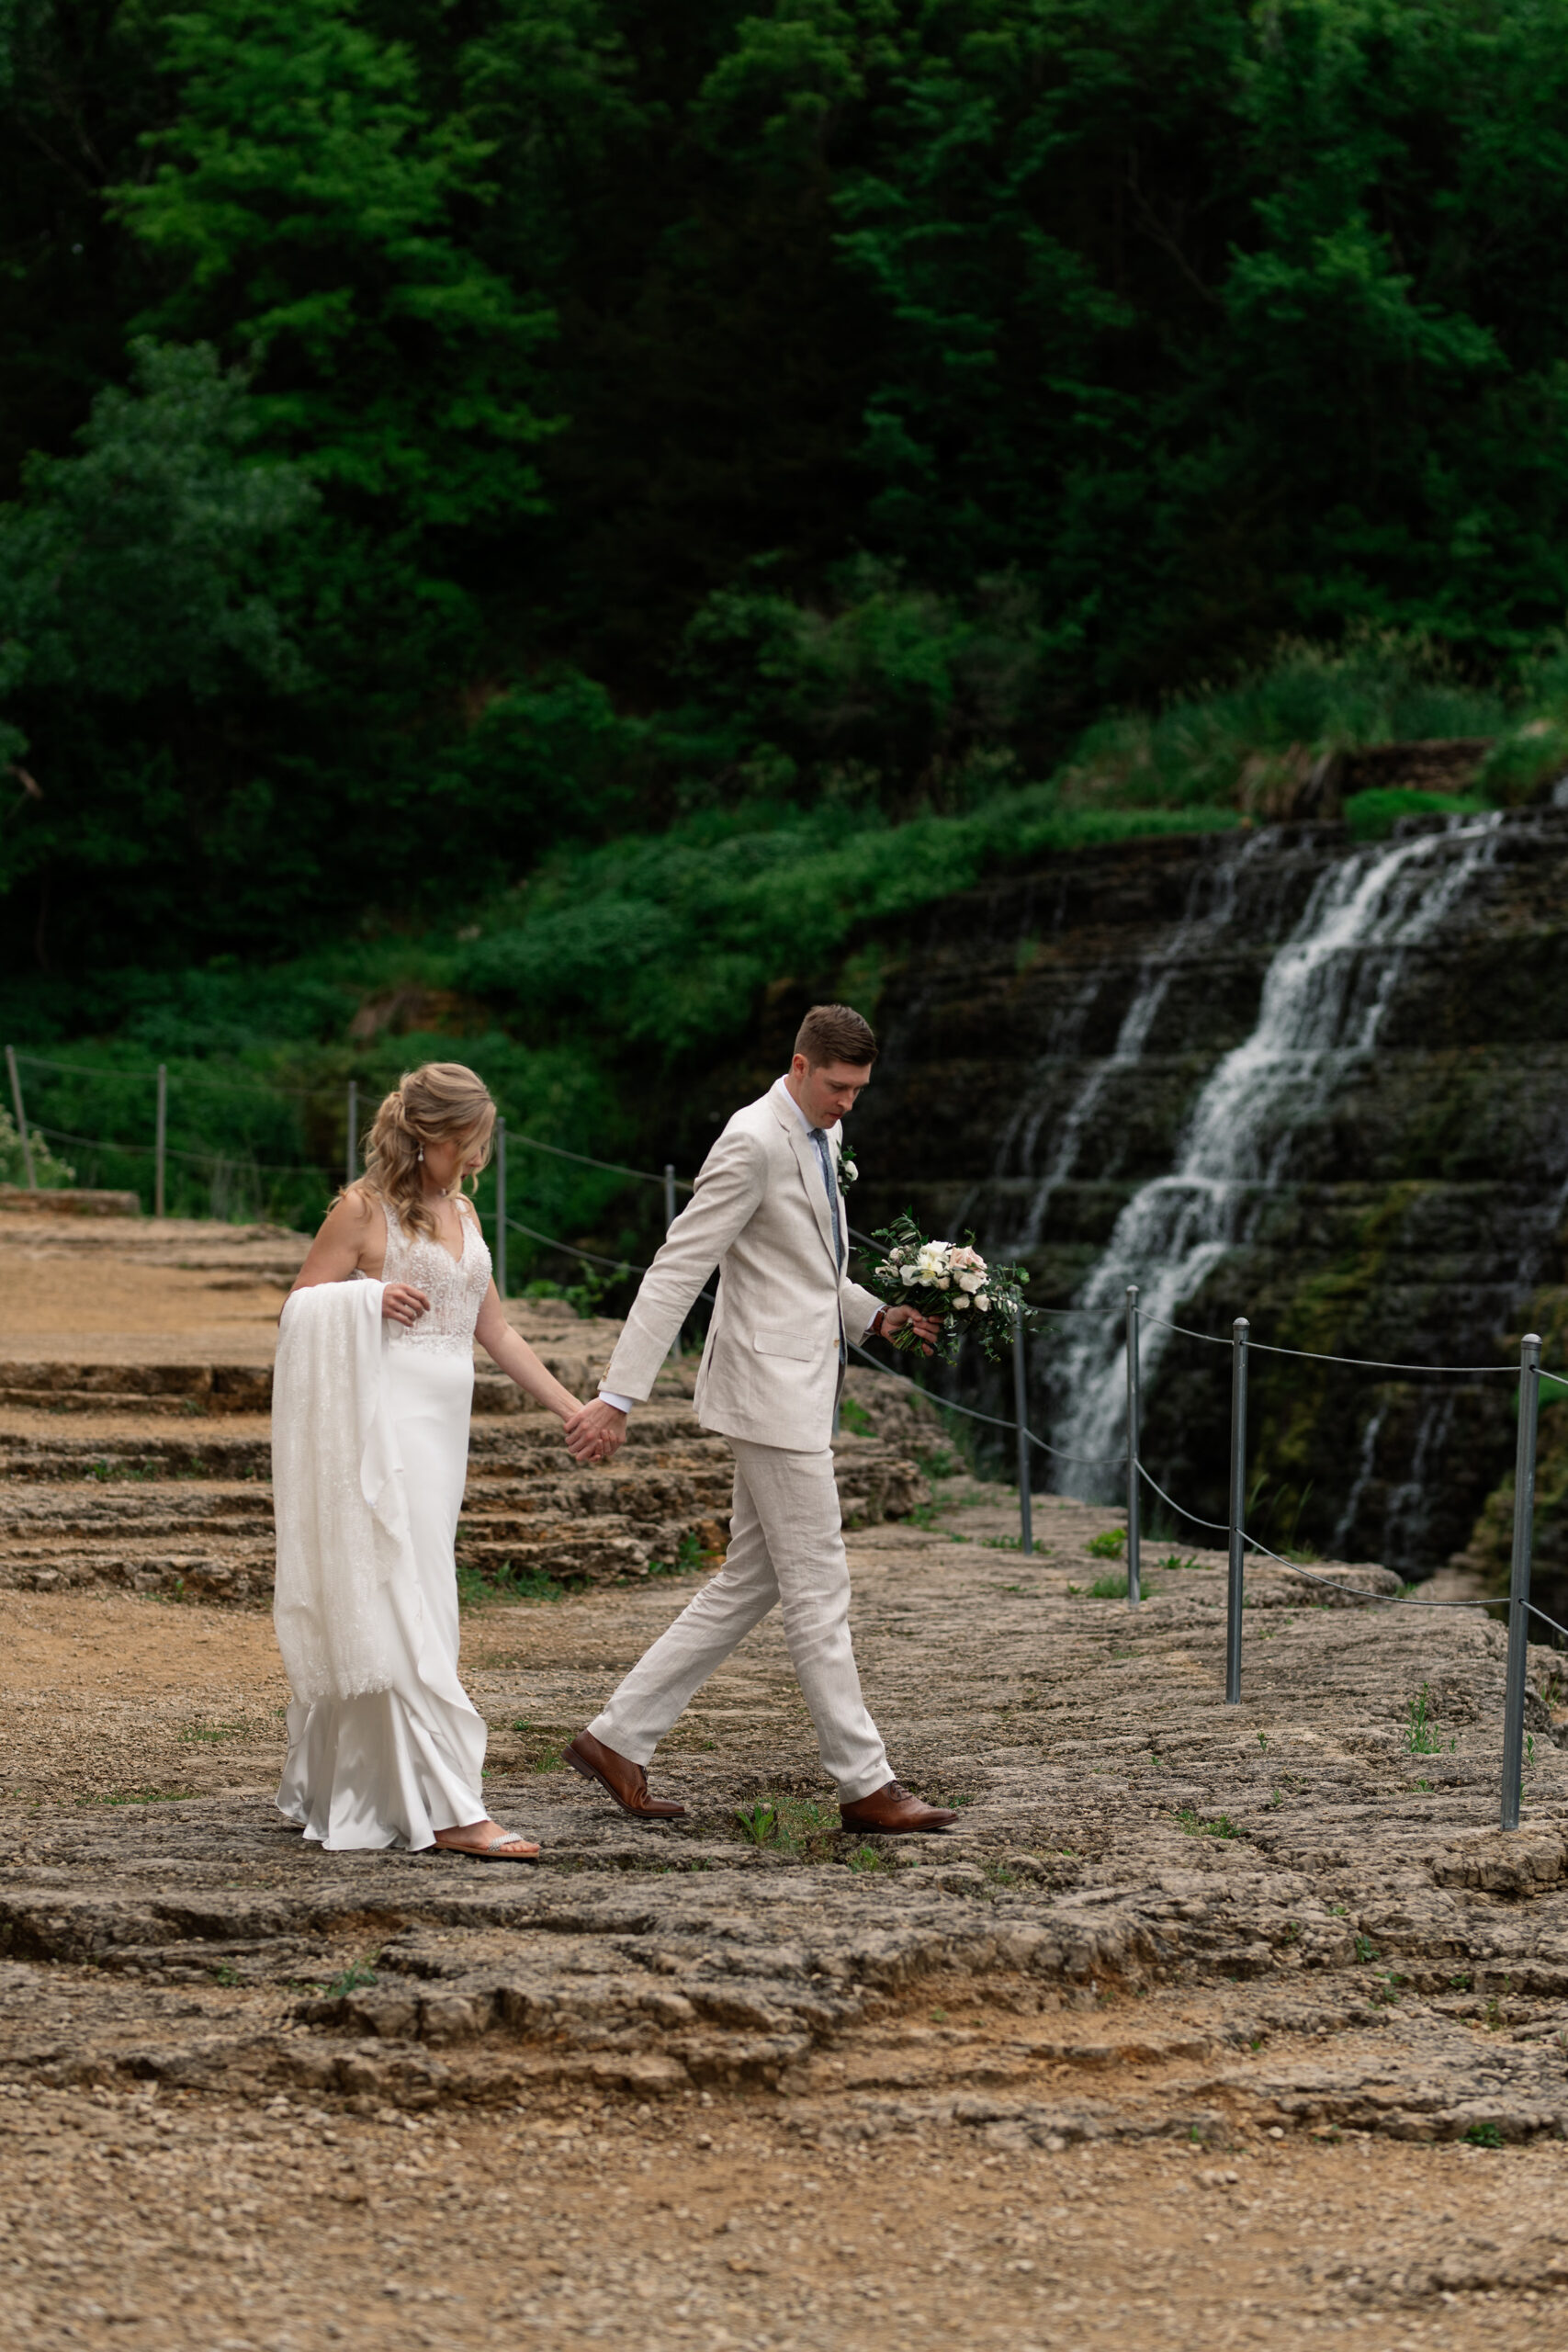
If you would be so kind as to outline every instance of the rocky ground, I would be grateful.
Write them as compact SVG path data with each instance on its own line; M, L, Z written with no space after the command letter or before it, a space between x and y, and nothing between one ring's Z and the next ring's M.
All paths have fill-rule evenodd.
M264 2348L324 2345L903 2347L1241 2344L1292 2334L1392 2347L1548 2341L1568 2281L1568 1781L1555 1656L1534 1651L1524 1829L1496 1829L1503 1637L1478 1614L1391 1607L1393 1578L1361 1568L1354 1603L1274 1568L1249 1577L1242 1705L1223 1705L1224 1578L1217 1555L1148 1549L1142 1607L1091 1590L1116 1566L1088 1549L1116 1514L1037 1497L1038 1553L1020 1555L1012 1497L950 1468L928 1431L858 1432L864 1469L851 1540L862 1673L901 1775L961 1813L939 1841L842 1838L775 1626L761 1627L682 1723L655 1773L692 1806L687 1822L635 1829L559 1767L560 1746L698 1580L679 1557L602 1563L558 1598L493 1598L467 1615L465 1673L491 1726L491 1810L545 1841L531 1871L434 1855L321 1856L271 1812L285 1693L265 1616L265 1464L220 1480L203 1449L260 1438L220 1409L141 1412L77 1383L6 1406L0 1603L0 2326L15 2343ZM88 1346L27 1328L0 1340L13 1364L146 1367L130 1306ZM229 1533L90 1519L93 1493L165 1506L183 1491L257 1507ZM674 1379L648 1476L708 1478ZM253 1565L204 1597L159 1563L233 1544ZM197 1363L203 1296L192 1286L163 1361ZM490 1485L482 1440L531 1433L528 1415L477 1422L476 1487ZM595 1511L560 1507L558 1524L593 1552ZM46 1278L66 1300L70 1246Z

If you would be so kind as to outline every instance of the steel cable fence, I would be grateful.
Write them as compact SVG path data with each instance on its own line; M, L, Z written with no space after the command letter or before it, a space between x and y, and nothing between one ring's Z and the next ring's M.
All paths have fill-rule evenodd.
M1021 1551L1032 1554L1032 1449L1075 1468L1122 1468L1126 1476L1127 1602L1141 1604L1141 1493L1145 1485L1181 1521L1228 1537L1225 1703L1239 1704L1246 1560L1249 1553L1270 1560L1294 1577L1371 1606L1484 1610L1505 1605L1502 1600L1429 1600L1415 1595L1370 1593L1276 1554L1245 1528L1247 1363L1251 1351L1361 1372L1389 1372L1422 1378L1518 1378L1519 1393L1504 1743L1502 1826L1517 1828L1520 1805L1528 1620L1535 1618L1568 1642L1568 1631L1532 1601L1529 1594L1540 1381L1568 1391L1568 1378L1541 1366L1540 1337L1527 1333L1515 1364L1427 1364L1348 1356L1254 1340L1247 1317L1235 1318L1229 1340L1142 1311L1137 1285L1127 1286L1125 1310L1077 1306L1030 1308L1030 1317L1105 1321L1123 1312L1127 1403L1125 1446L1114 1455L1090 1457L1060 1449L1028 1427L1026 1338L1022 1317L1014 1330L1014 1411L1011 1420L939 1396L919 1381L892 1371L857 1342L846 1342L855 1355L922 1396L935 1408L1014 1435L1017 1448ZM1140 1330L1145 1324L1203 1344L1232 1349L1230 1516L1224 1523L1192 1512L1165 1491L1140 1458ZM166 1066L144 1072L62 1061L6 1046L7 1071L28 1186L36 1190L29 1136L83 1148L154 1156L155 1214L163 1214L165 1159L221 1164L224 1154L168 1144ZM152 1143L124 1143L28 1122L19 1069L23 1061L73 1076L154 1082L157 1121ZM510 1145L663 1189L667 1228L674 1220L676 1193L695 1189L667 1164L661 1173L608 1160L508 1129L497 1119L495 1223L497 1285L506 1294L506 1237L509 1230L562 1256L625 1276L644 1274L647 1267L565 1241L508 1214L505 1156ZM321 1099L330 1087L294 1089L215 1077L203 1084L293 1101ZM357 1172L356 1080L347 1089L347 1176ZM320 1164L251 1162L262 1173L320 1175ZM845 1222L851 1239L868 1250L879 1245Z

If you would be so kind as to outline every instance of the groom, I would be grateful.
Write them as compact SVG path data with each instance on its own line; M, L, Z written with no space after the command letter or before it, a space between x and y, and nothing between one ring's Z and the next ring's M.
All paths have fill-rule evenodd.
M608 1458L623 1440L633 1403L646 1398L683 1321L716 1263L718 1295L694 1395L698 1421L728 1439L736 1462L731 1536L725 1565L621 1683L603 1713L565 1749L566 1761L641 1820L679 1818L685 1807L648 1794L646 1770L659 1741L744 1635L778 1602L792 1662L816 1727L823 1766L838 1786L845 1828L894 1833L942 1829L957 1816L915 1799L893 1778L882 1741L863 1701L849 1627L850 1582L829 1442L847 1360L847 1340L913 1328L921 1339L935 1338L937 1327L905 1306L886 1306L846 1277L847 1231L838 1178L840 1123L868 1081L877 1048L869 1024L846 1006L815 1006L799 1029L789 1073L729 1121L698 1173L693 1200L674 1223L643 1281L595 1401L566 1422L567 1442L576 1459Z

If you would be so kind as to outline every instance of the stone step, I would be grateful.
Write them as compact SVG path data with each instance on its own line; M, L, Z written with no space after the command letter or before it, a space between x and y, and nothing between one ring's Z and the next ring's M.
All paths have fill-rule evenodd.
M271 1365L189 1362L151 1363L0 1362L0 1408L45 1409L54 1412L86 1412L222 1414L271 1412ZM473 1408L475 1415L547 1418L504 1375L487 1370L476 1372ZM592 1394L603 1371L603 1355L549 1351L541 1353L547 1369L575 1394Z
M265 1412L270 1409L271 1369L265 1365L200 1362L7 1361L0 1363L0 1406L65 1411L185 1411L217 1414Z
M123 1544L111 1547L61 1543L11 1553L0 1547L0 1589L50 1591L109 1589L182 1599L197 1599L269 1605L275 1579L272 1545L249 1550L238 1545Z
M0 1487L0 1552L20 1542L61 1538L120 1541L192 1532L248 1535L258 1532L271 1541L273 1521L271 1488L258 1484L237 1487L194 1483L128 1488L107 1486Z
M194 1425L176 1433L152 1429L78 1430L55 1423L52 1407L0 1433L0 1480L105 1478L270 1476L270 1423L255 1415L251 1427L220 1433ZM470 1476L555 1475L569 1462L555 1417L539 1413L511 1418L504 1428L477 1422L470 1432ZM731 1464L725 1442L700 1430L683 1401L641 1407L632 1421L623 1455L663 1454L677 1447L682 1456ZM107 1418L120 1411L119 1401L95 1396L91 1408Z
M205 1479L186 1472L164 1476L0 1481L0 1588L48 1590L94 1583L141 1590L264 1601L273 1590L272 1488L261 1479ZM458 1561L504 1584L507 1571L542 1573L565 1585L597 1585L698 1564L723 1550L732 1488L728 1450L721 1445L693 1463L674 1449L650 1464L623 1456L618 1464L529 1480L498 1477L471 1479L456 1545ZM841 1509L847 1521L906 1515L927 1497L916 1465L872 1440L846 1440L838 1457Z
M83 1353L0 1363L0 1587L42 1590L97 1585L263 1603L274 1587L268 1366L186 1353L164 1360L156 1342L130 1340L112 1363ZM726 1542L735 1466L727 1441L699 1427L690 1399L694 1363L667 1366L651 1398L633 1414L626 1445L613 1464L580 1469L570 1461L556 1418L532 1406L486 1362L477 1367L467 1493L457 1547L459 1564L498 1582L539 1574L574 1588L628 1580L711 1558ZM850 1381L860 1420L836 1442L836 1470L846 1524L904 1516L930 1499L914 1452L935 1436L896 1385L857 1373ZM551 1369L578 1393L591 1393L616 1334L615 1325L551 1324L527 1334ZM880 1433L864 1435L870 1405Z

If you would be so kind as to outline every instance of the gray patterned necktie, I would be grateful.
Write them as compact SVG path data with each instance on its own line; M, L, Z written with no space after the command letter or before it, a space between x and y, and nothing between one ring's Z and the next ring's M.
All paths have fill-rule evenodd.
M835 1263L841 1273L843 1265L843 1238L838 1211L838 1204L829 1149L825 1131L814 1126L810 1131L826 1190L834 1240Z

